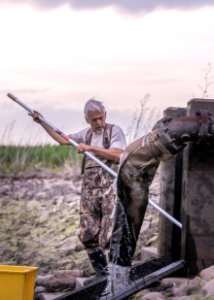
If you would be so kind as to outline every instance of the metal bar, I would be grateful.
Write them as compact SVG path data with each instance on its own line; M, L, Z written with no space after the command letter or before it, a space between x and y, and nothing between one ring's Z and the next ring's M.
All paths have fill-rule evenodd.
M164 216L173 223L181 229L182 229L182 224L168 213L160 207L155 203L153 201L149 200L149 203L156 209Z
M134 282L133 281L132 288L128 286L126 290L121 292L121 294L113 296L114 297L108 297L105 299L101 299L104 300L119 300L126 299L140 291L146 287L175 272L183 268L184 268L184 263L183 259L178 261L174 262L154 272Z
M49 127L55 131L64 138L71 144L76 147L78 146L78 143L77 143L68 136L63 133L62 131L57 128L52 124L45 119L44 117L40 116L39 115L39 119L43 122ZM108 172L114 177L117 177L117 174L96 157L94 155L87 151L85 151L84 154L96 162L103 168ZM10 93L8 93L7 96L21 106L31 114L34 113L34 110L33 110L29 107L26 105L16 97Z
M73 291L68 292L62 295L52 299L55 300L66 300L87 299L96 300L100 299L105 300L120 300L127 299L131 296L142 290L150 285L171 274L175 272L184 268L184 260L179 260L177 261L159 268L154 271L143 276L136 280L130 281L130 284L126 288L122 290L118 293L114 295L110 295L102 296L102 292L105 288L107 282L106 279L101 279L103 278L98 279L95 283ZM142 263L142 269L144 269L143 266L144 266Z
M39 119L52 129L58 133L64 138L72 145L76 147L78 146L78 144L68 136L45 119L44 117L40 116L39 115ZM180 228L182 228L182 224L169 214L161 208L151 200L149 200L149 203L164 216L173 223ZM87 151L84 151L85 155L96 162L104 169L108 172L114 177L116 178L117 177L117 173L112 170L96 157L94 155ZM21 106L31 114L34 113L34 110L33 110L25 104L12 94L8 92L7 96L15 102Z

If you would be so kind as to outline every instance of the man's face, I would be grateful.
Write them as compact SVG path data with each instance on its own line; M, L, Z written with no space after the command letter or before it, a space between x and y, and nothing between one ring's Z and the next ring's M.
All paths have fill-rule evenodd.
M92 129L93 132L97 132L98 133L102 131L103 128L104 130L105 125L106 115L107 114L99 111L92 111L94 112L89 112L86 118L86 120L90 125Z

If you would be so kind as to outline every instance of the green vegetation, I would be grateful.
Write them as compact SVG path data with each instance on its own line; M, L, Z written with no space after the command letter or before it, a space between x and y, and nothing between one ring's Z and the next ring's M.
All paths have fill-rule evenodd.
M30 170L35 170L45 167L43 168L57 169L67 164L74 166L80 166L82 159L82 155L78 154L75 148L71 146L72 147L61 145L49 145L27 146L16 146L10 145L6 146L0 145L0 172L4 173L11 172L16 172Z

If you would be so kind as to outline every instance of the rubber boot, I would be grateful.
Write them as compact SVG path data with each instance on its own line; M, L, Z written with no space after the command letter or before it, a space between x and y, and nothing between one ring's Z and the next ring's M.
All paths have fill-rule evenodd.
M93 283L97 281L100 277L109 275L108 274L108 266L106 256L104 252L102 250L98 250L98 251L88 254L89 258L94 269L96 273L92 278L87 279L84 283L84 285L92 284Z
M108 274L108 266L106 257L105 253L101 250L99 250L94 252L93 252L89 254L88 255L91 262L92 266L94 269L96 273L96 276L104 276Z

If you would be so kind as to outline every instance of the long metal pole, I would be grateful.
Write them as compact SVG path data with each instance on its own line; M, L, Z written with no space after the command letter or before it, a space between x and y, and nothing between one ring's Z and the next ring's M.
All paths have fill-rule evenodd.
M52 124L46 120L43 116L39 116L38 118L49 127L59 134L61 136L71 144L76 147L78 146L78 144L68 136L63 133L62 131L57 128ZM91 153L87 151L83 152L90 158L95 161L103 168L108 172L114 177L118 176L117 175L117 174ZM8 93L7 96L21 106L31 114L35 113L34 112L34 110L33 110L22 102L16 97L10 93Z
M42 116L39 116L39 119L49 127L59 134L60 135L65 139L72 145L76 147L78 146L78 143L77 143L64 133L49 122ZM164 210L161 208L151 200L149 198L149 203L156 209L164 216L177 226L180 228L182 228L182 224ZM108 172L114 177L116 178L117 177L117 173L112 170L96 157L94 155L87 151L85 151L84 154L96 162L103 168ZM11 93L8 93L7 96L21 106L27 111L31 114L35 113L34 112L31 108L26 105Z

